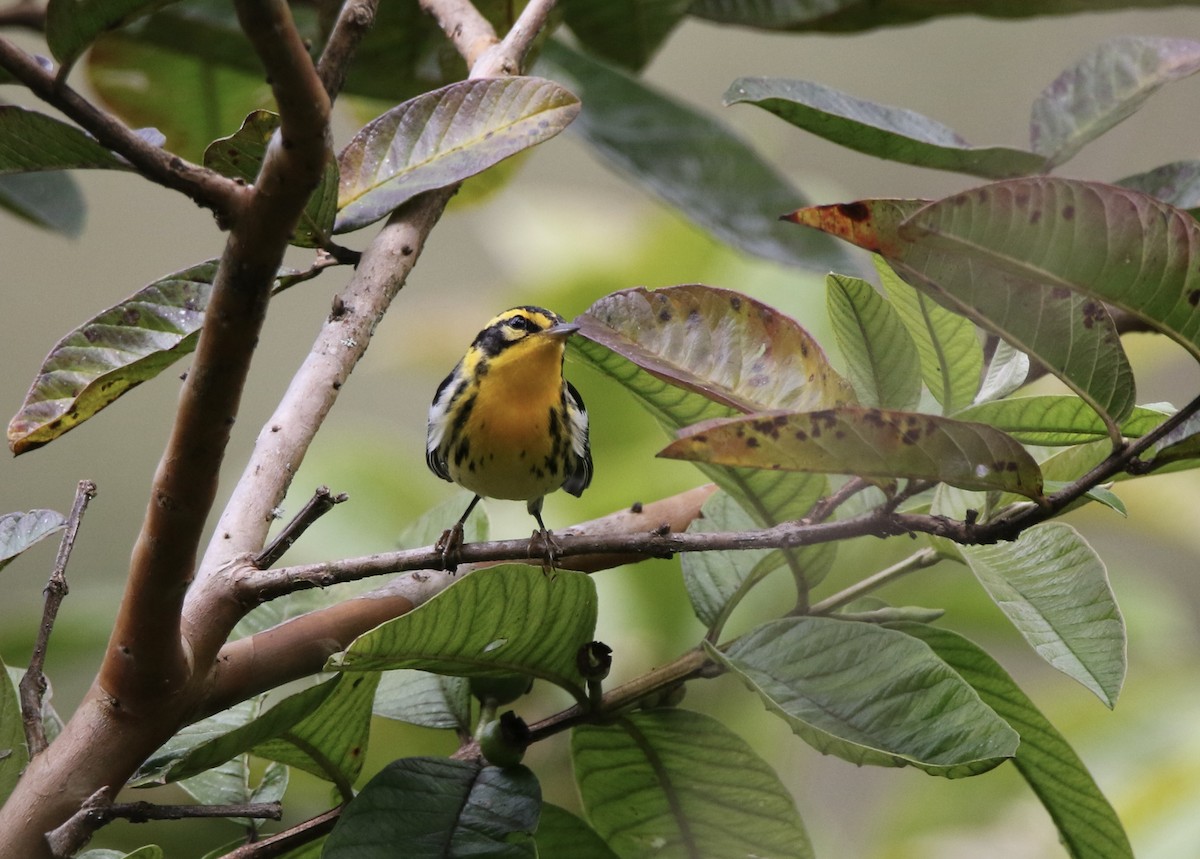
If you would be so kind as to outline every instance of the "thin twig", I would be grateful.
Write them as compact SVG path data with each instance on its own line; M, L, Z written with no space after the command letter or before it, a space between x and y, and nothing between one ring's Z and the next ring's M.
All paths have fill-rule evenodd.
M347 500L349 496L345 493L333 495L327 487L320 486L298 514L281 530L267 547L253 559L252 564L259 569L270 568L298 540L305 530L337 505Z
M48 684L43 671L49 640L61 603L69 591L65 573L83 516L90 501L97 492L96 484L88 479L78 483L75 498L58 551L55 563L44 592L45 600L43 616L29 665L19 684L22 717L29 756L37 755L47 747L43 720L44 698Z
M222 859L270 859L284 855L329 833L339 818L343 807L339 806L286 830L256 842L244 845L226 854Z
M842 591L812 605L808 612L815 615L826 614L911 572L931 566L937 563L940 559L936 551L926 547L891 566L857 582Z
M249 193L247 188L214 171L191 163L143 139L116 118L97 107L63 82L57 81L55 74L36 59L6 39L0 38L0 64L39 98L62 112L98 140L100 144L126 159L140 175L161 185L181 192L200 205L213 211L222 223L231 223L242 199Z
M549 15L555 5L556 0L530 0L504 38L498 43L488 48L471 67L471 78L522 74L524 61L533 42L545 25Z
M342 88L351 61L363 38L373 25L377 11L379 0L347 0L342 7L321 55L317 67L319 77L330 99L334 100Z

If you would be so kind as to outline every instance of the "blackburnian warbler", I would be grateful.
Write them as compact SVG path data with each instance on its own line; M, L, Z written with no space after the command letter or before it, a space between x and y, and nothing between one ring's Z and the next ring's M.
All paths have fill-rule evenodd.
M526 501L528 511L535 519L549 559L553 557L551 540L541 516L544 495L561 488L578 497L588 487L592 474L588 417L580 394L563 376L565 341L578 328L551 311L536 306L520 306L496 316L476 337L464 356L437 389L429 413L427 436L427 465L437 476L462 486L476 494L459 520L439 541L446 563L461 543L463 525L481 497Z

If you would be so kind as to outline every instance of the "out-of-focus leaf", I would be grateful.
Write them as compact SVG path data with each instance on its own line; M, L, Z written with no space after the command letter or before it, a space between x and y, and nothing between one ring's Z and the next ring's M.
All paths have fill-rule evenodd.
M1051 292L1081 292L1091 297L1095 311L1078 322L1084 325L1101 320L1098 299L1121 307L1182 344L1193 356L1200 357L1200 273L1196 265L1200 236L1200 227L1190 215L1144 194L1106 184L1048 177L1003 181L959 194L917 210L904 224L901 234L919 248L954 258L971 267L983 286L995 282L997 276L1010 276L1047 285ZM1110 408L1109 413L1119 420L1123 412Z
M1094 549L1071 527L1062 523L1045 523L1023 532L1016 541L986 546L962 546L959 551L984 588L1040 656L1054 667L1081 683L1111 708L1115 705L1126 671L1126 643L1124 622L1109 585L1106 568Z
M339 155L340 173L336 232L345 232L363 227L383 217L404 202L422 192L451 185L486 169L491 165L558 134L579 112L579 101L572 93L549 81L529 76L467 80L423 95L395 107L361 129Z
M818 343L792 319L753 299L730 291L699 285L686 285L651 291L640 288L616 292L597 301L577 321L581 336L570 338L568 350L625 386L669 433L699 421L751 411L780 408L808 408L854 401L852 387L833 370ZM828 488L824 476L789 474L699 465L702 472L729 492L755 521L764 526L802 517ZM789 563L800 587L819 581L832 563L833 544L790 553Z
M106 31L115 29L128 22L172 1L170 0L49 0L46 9L46 37L48 46L56 59L65 66L70 66L96 38Z
M17 686L10 679L7 667L0 661L0 802L5 801L12 792L29 760Z
M1195 218L1200 210L1200 161L1191 160L1170 163L1148 171L1118 180L1115 184L1153 196L1166 203L1189 211Z
M350 672L415 668L468 677L521 673L549 680L570 692L581 701L586 700L585 685L575 659L580 648L594 638L597 607L595 587L589 576L562 570L552 577L533 567L511 564L480 570L460 580L414 610L359 636L346 651L330 660L331 667Z
M1143 459L1152 460L1161 465L1200 459L1200 416L1194 415L1166 434L1143 455Z
M1028 355L1014 347L1005 340L999 340L988 364L976 398L976 403L983 403L1000 399L1006 397L1021 387L1028 377L1030 363Z
M1007 433L1025 444L1052 446L1079 444L1107 438L1107 430L1102 420L1083 400L1072 396L1042 395L1000 400L974 405L955 414L956 419L985 423ZM1120 426L1122 436L1139 437L1165 420L1167 415L1149 408L1135 407Z
M480 763L436 758L405 758L389 764L373 777L342 813L321 854L324 859L393 859L398 856L453 859L457 857L488 857L492 859L536 859L538 853L532 836L537 828L542 795L536 777L526 767L481 767Z
M472 496L465 492L460 495L453 497L430 509L415 520L409 522L396 538L396 547L402 549L417 548L434 544L441 536L449 525L455 521L470 502ZM463 525L463 543L479 542L487 540L490 526L485 506L479 505Z
M65 518L54 510L38 509L24 513L16 512L0 516L0 570L23 552L46 537L61 530L65 524Z
M1194 0L1095 0L938 0L932 3L927 0L888 0L887 4L860 0L695 0L689 10L690 14L713 21L763 29L829 32L856 32L920 21L942 16L965 15L1005 18L1023 18L1048 15L1078 14L1084 11L1106 11L1131 8L1155 8L1179 5L1196 5Z
M609 0L599 3L589 0L568 0L562 4L566 22L581 44L594 54L634 72L641 70L651 59L668 36L681 21L692 0Z
M1136 402L1133 375L1113 321L1103 304L1058 283L1005 268L989 266L974 257L911 241L907 218L924 217L925 200L866 200L853 203L800 210L788 216L792 221L826 231L879 254L913 286L1036 358L1101 412L1118 422ZM986 201L990 186L970 192ZM885 284L896 277L878 264ZM956 403L956 409L969 405L973 398Z
M75 859L164 859L164 854L161 848L156 845L147 845L132 852L126 853L118 850L96 849L87 851L78 855Z
M720 240L747 253L814 270L835 270L845 268L845 256L840 248L818 236L793 236L778 220L780 213L793 209L804 197L787 180L723 125L647 87L644 83L551 41L546 46L538 71L563 80L580 96L585 106L573 127L602 158Z
M469 730L470 705L467 678L438 675L410 669L399 669L383 672L376 692L374 715L431 728Z
M0 175L0 207L36 226L76 238L82 233L86 214L86 205L82 193L74 179L67 173L52 171L23 174Z
M981 699L1021 734L1013 763L1043 804L1058 829L1062 841L1072 859L1133 859L1132 848L1116 813L1097 785L1081 759L999 664L981 648L952 631L916 623L898 623L894 628L923 641L977 691Z
M845 407L807 412L772 412L707 422L682 430L678 439L658 454L667 458L694 459L724 465L854 475L876 478L905 478L937 481L968 489L1012 491L1034 499L1041 498L1042 476L1031 455L1016 440L986 425L909 412Z
M168 149L192 161L201 161L207 143L237 127L252 110L275 106L270 88L263 80L261 69L249 72L204 55L197 55L191 46L159 42L145 28L173 27L192 40L199 40L189 21L158 22L153 16L140 28L106 33L95 42L86 60L88 81L103 101L130 125L155 127L165 135ZM242 50L248 55L254 54L242 37Z
M1200 42L1182 39L1125 35L1110 40L1098 46L1074 66L1066 70L1041 93L1032 106L1030 136L1033 150L1047 158L1049 168L1065 162L1085 145L1137 111L1152 94L1164 85L1200 71Z
M617 859L619 858L589 824L575 815L551 803L543 803L537 831L535 836L539 859Z
M203 162L205 166L229 177L241 179L251 185L256 179L270 140L279 125L279 116L267 110L256 110L248 115L239 130L232 135L214 141L205 149ZM322 181L310 198L294 232L291 244L301 247L321 247L331 235L336 212L338 181L338 166L332 156L327 160Z
M216 270L216 261L209 261L160 279L71 332L49 352L23 404L8 426L9 447L18 454L46 444L89 418L136 385L151 378L194 348Z
M276 762L269 763L258 785L252 788L249 755L241 754L220 765L178 782L179 786L200 804L217 805L244 804L255 802L271 802L280 801L288 783L289 768ZM231 818L243 826L257 829L260 820L248 818Z
M0 105L0 174L85 168L106 169L128 169L127 163L119 159L79 128L37 112L11 105Z
M790 795L773 770L741 738L711 717L681 709L659 709L628 714L608 724L578 726L572 732L572 758L580 795L590 824L622 859L650 859L657 856L766 856L793 859L810 859L814 854L803 824Z
M854 387L859 403L865 406L905 410L916 408L921 392L921 363L916 346L896 309L867 282L857 278L831 274L826 277L828 310L835 336L848 365L848 376Z
M854 763L887 766L914 765L934 775L953 777L976 774L992 768L1014 754L1020 738L978 695L928 647L878 625L809 616L769 622L735 642L723 653L709 646L707 651L755 691L770 710L783 718L797 735L822 753L832 754Z
M735 81L723 96L725 105L744 103L757 105L798 127L850 149L880 158L927 168L952 171L993 179L1026 175L1043 171L1046 159L1034 153L1003 147L979 147L970 145L953 130L916 112L866 101L814 82L774 78L744 77Z
M967 317L949 311L904 281L881 260L876 257L875 264L885 292L916 346L922 380L946 413L952 413L973 401L979 388L983 362L983 354L977 331Z
M183 728L149 758L143 764L130 780L128 785L135 787L164 784L172 780L169 775L172 768L191 751L235 730L243 727L259 715L262 697L246 701Z

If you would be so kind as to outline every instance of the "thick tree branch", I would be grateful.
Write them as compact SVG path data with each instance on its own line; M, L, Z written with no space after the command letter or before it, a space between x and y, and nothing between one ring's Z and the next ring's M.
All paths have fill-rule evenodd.
M555 5L556 0L530 0L507 34L499 43L487 48L477 62L472 64L471 76L476 78L523 74L524 60L533 42L545 25L549 15Z
M455 49L472 70L484 53L499 42L496 32L490 23L469 0L420 0L421 8L435 20Z
M57 80L53 72L45 68L34 58L6 39L0 38L0 65L42 100L61 111L110 150L126 159L140 175L165 187L180 191L198 204L213 211L221 223L228 223L247 193L244 187L212 170L193 164L141 138L116 118L97 107L74 90Z

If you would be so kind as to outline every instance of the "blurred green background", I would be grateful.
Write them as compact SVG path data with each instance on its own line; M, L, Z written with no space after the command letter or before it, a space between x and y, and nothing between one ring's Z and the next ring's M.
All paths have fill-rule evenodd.
M742 290L797 317L831 352L821 275L754 260L727 250L595 162L570 132L530 154L510 184L478 206L452 205L297 477L285 514L294 513L319 483L352 498L319 523L290 554L293 562L388 551L407 521L457 491L427 472L422 455L427 405L437 384L481 326L499 310L518 303L544 304L569 317L616 288L698 282ZM973 184L972 180L873 160L817 140L748 105L721 109L720 96L736 76L759 75L811 79L877 102L914 109L950 125L975 144L1026 145L1029 103L1058 72L1102 40L1125 33L1200 38L1200 12L1164 10L1002 22L963 17L857 36L770 35L689 22L679 29L647 72L648 80L735 126L817 203L886 196L938 197ZM1200 663L1197 642L1200 481L1188 472L1120 487L1130 518L1091 508L1070 518L1105 558L1129 626L1131 671L1115 712L1035 658L962 567L942 565L887 590L891 601L948 607L944 623L989 646L1079 751L1116 807L1141 859L1200 857ZM937 858L1062 857L1052 824L1011 767L953 784L910 770L858 769L804 746L730 679L693 684L686 703L731 721L771 763L793 792L821 857ZM127 174L81 174L89 206L87 231L72 241L6 219L0 227L5 284L0 333L7 359L0 383L0 405L15 413L43 355L68 329L162 275L220 253L223 238L208 215L185 200ZM68 510L77 479L92 478L99 486L68 572L71 588L52 641L47 665L60 712L68 715L91 681L119 599L125 566L187 361L45 449L0 463L0 512L46 507ZM653 458L664 439L651 420L612 384L583 367L567 367L591 410L597 478L581 500L560 493L547 499L546 522L555 528L695 485L701 478L690 465ZM698 638L674 560L597 575L602 600L598 637L615 647L614 683L669 660ZM281 296L272 310L224 469L228 488L347 274L336 271ZM1083 179L1114 179L1196 154L1200 80L1191 79L1162 91L1140 113L1071 162L1063 172ZM56 549L51 540L3 571L0 654L9 665L25 665L41 611L41 592ZM1139 381L1139 402L1184 402L1200 390L1200 372L1178 349L1140 334L1128 343ZM183 859L239 832L229 823L106 829L95 846L158 842ZM451 751L453 737L380 723L364 779L394 756ZM907 540L847 544L818 597L911 551ZM562 739L536 746L527 758L552 802L574 805ZM294 774L287 819L300 820L329 806L325 786ZM521 536L530 530L522 504L489 503L493 537ZM530 722L568 703L543 690L518 707ZM771 580L740 611L766 611L791 585ZM354 129L346 116L337 130L339 146ZM365 246L370 230L347 242Z

